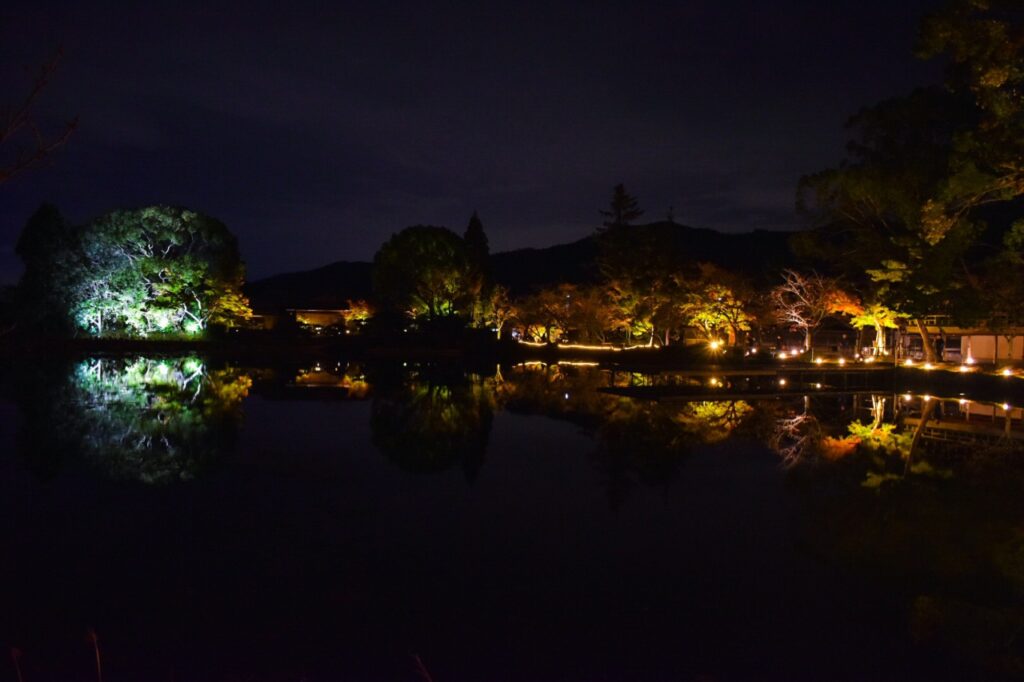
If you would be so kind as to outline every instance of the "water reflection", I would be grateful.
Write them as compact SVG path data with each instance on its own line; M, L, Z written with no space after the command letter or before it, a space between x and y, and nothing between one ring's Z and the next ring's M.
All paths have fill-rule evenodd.
M27 416L21 438L22 450L35 470L53 475L66 452L79 456L111 477L157 483L190 479L221 457L234 440L243 401L253 383L246 373L230 368L211 369L198 357L140 358L91 359L41 375L31 372L22 378L22 407Z
M382 453L407 471L422 473L440 472L457 465L461 467L468 481L475 478L483 462L492 424L495 405L494 379L477 375L432 374L422 370L412 370L395 382L383 381L374 395L371 409L370 426L373 442Z
M801 548L847 571L869 576L905 595L903 618L917 640L957 654L997 676L1024 673L1024 541L1024 473L1022 411L1012 405L954 397L876 392L686 399L641 400L614 390L636 386L687 387L695 383L684 376L662 377L583 366L534 364L474 369L393 364L376 367L336 361L260 370L214 366L197 357L100 359L17 371L14 394L25 416L19 442L29 464L41 476L53 476L69 458L81 458L109 476L160 484L194 478L229 451L238 431L245 397L252 394L271 398L369 402L369 438L386 460L416 474L457 471L473 482L485 463L496 414L559 419L588 435L591 449L576 455L598 472L610 508L620 509L646 488L667 488L686 474L686 465L702 452L721 459L738 451L737 444L765 459L777 458L801 533ZM565 457L567 453L544 450L550 445L538 434L535 445L548 457ZM721 489L723 506L735 490Z
M230 446L242 411L242 400L252 391L274 397L372 401L369 421L374 445L389 459L412 472L436 472L459 466L472 481L483 462L495 413L502 411L572 422L594 439L593 461L621 488L633 483L666 484L695 445L711 445L737 438L755 440L776 452L783 468L796 469L855 458L868 465L863 483L875 487L908 475L946 473L931 460L965 450L1016 450L1024 446L1021 408L962 398L864 393L761 396L742 399L672 398L670 393L654 400L633 398L619 389L635 387L687 387L702 382L678 373L664 376L605 370L594 366L532 363L467 371L456 367L396 364L372 367L338 361L262 370L211 366L199 357L157 358L94 358L66 366L33 367L16 374L16 395L26 417L22 443L37 472L52 475L66 453L83 456L112 476L156 483L190 478Z

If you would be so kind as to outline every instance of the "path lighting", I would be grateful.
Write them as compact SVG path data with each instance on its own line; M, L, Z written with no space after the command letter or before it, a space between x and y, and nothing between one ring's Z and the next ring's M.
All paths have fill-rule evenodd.
M1013 370L1009 368L1004 368L1001 372L1002 376L1007 377L1013 376Z
M779 385L781 386L785 386L787 382L788 381L784 378L780 378L778 381Z
M934 369L934 365L930 362L926 362L922 367L926 370L930 370Z
M820 389L822 388L822 384L820 383L816 383L815 386L816 389Z
M926 394L922 396L922 400L925 402L929 402L931 400L931 396L927 394Z
M1005 411L1003 412L1009 413L1010 409L1011 411L1011 406L1007 403L1003 403L1001 407Z
M915 366L913 360L909 358L905 360L904 365L904 366L909 367Z
M720 340L713 340L709 342L709 348L713 351L719 350L722 344Z
M823 359L819 357L814 360L815 364L819 365L823 364Z
M838 361L839 366L843 366L847 363L846 362L845 358L840 358Z
M959 372L964 373L970 372L972 368L965 364L963 364L959 366Z
M912 395L909 393L907 393L903 395L903 399L904 401L908 401L912 400Z

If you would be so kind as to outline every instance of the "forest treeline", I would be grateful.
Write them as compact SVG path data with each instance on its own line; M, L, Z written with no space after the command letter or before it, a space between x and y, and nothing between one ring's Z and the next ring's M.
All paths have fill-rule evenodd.
M621 183L616 187L596 229L597 251L592 282L557 281L532 292L514 294L495 280L483 224L475 214L462 235L442 227L414 226L397 233L381 246L374 259L372 296L349 307L357 328L370 321L376 328L428 332L476 327L530 341L670 345L696 338L726 345L756 340L770 330L798 331L810 349L816 332L830 317L874 332L876 350L884 351L885 329L904 325L921 334L927 356L936 357L924 320L935 316L1011 336L1024 326L1024 65L1024 20L1016 2L959 0L923 20L916 50L921 58L941 60L946 70L942 82L862 109L849 120L847 153L835 166L803 177L797 190L797 209L806 227L790 239L796 266L777 272L769 286L747 269L695 259L668 222L641 226L642 206ZM7 305L22 328L56 330L70 334L143 336L202 334L214 329L245 326L252 313L242 291L244 272L234 237L220 222L184 209L157 207L111 213L83 226L69 226L53 207L43 207L29 220L16 248L26 272Z

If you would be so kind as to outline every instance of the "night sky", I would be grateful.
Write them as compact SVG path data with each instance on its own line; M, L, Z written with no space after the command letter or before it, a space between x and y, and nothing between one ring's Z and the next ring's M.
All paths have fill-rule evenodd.
M858 108L936 78L938 67L917 62L910 53L919 18L939 0L763 1L696 0L672 3L386 3L123 3L5 1L0 11L0 102L15 99L27 86L20 68L40 63L61 44L66 58L40 109L47 122L79 116L79 130L48 166L0 186L0 282L14 281L20 270L12 248L23 223L41 201L54 202L75 222L115 208L161 203L184 205L220 218L238 235L252 278L344 260L370 259L382 239L412 223L447 225L461 232L473 210L478 209L495 250L570 241L591 233L615 183L623 181L655 220L673 206L677 222L726 231L795 228L794 189L800 175L835 163L842 153L844 120Z

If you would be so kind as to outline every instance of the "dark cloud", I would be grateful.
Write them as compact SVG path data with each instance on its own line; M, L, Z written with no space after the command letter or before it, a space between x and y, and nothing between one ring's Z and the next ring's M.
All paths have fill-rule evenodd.
M80 130L51 166L0 187L0 279L12 280L18 271L10 249L28 214L43 200L54 201L77 221L116 207L162 202L187 205L222 218L239 236L254 276L341 259L369 259L382 239L408 224L430 223L462 228L472 210L479 208L496 249L577 239L591 231L612 184L623 180L640 197L651 217L663 217L671 204L682 222L729 231L793 228L793 190L800 175L836 161L842 149L844 118L864 104L903 92L934 74L909 54L917 21L937 0L821 2L511 3L506 5L417 3L157 3L15 2L0 9L0 72L6 93L16 93L17 66L40 61L58 44L66 46L66 62L45 100L44 116L80 115Z

